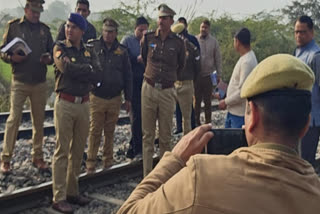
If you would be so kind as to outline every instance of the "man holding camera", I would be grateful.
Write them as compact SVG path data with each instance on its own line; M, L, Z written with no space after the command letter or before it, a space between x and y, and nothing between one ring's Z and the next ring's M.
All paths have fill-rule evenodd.
M172 152L166 152L164 156L153 171L141 182L120 209L117 214L130 213L199 213L204 214L211 213L296 213L313 214L316 210L320 210L320 181L311 164L299 157L298 152L300 141L307 131L310 119L311 103L311 93L314 77L312 70L300 60L292 56L284 54L278 54L270 57L261 62L252 72L245 81L241 90L241 97L247 99L245 117L245 130L248 146L236 150L228 156L220 155L194 155L200 152L213 136L210 124L199 127L182 138Z

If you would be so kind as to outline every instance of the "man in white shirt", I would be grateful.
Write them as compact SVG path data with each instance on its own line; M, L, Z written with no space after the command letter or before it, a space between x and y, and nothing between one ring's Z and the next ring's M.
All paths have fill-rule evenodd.
M219 109L227 109L228 111L225 123L225 128L241 128L244 123L245 108L246 104L246 100L240 97L240 92L243 84L245 80L250 73L257 64L257 60L255 54L251 49L250 42L251 37L250 32L247 28L242 28L234 35L234 47L236 51L241 55L233 71L228 87L227 91L227 95L225 99L220 100L219 105Z

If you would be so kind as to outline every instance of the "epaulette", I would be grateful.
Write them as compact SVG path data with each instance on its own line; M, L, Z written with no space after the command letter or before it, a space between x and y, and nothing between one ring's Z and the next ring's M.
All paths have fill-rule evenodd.
M87 44L89 44L93 43L97 41L99 41L99 39L89 39L87 42Z
M148 35L153 34L157 31L153 30L149 30L143 35Z
M14 19L13 19L9 21L8 20L8 24L12 24L13 23L21 20L21 18L16 18Z
M42 22L39 23L45 27L50 30L50 27L46 24Z
M55 44L61 47L65 47L66 45L64 40L59 40L55 42Z
M182 35L178 34L174 34L175 36L183 41L184 41L184 37Z

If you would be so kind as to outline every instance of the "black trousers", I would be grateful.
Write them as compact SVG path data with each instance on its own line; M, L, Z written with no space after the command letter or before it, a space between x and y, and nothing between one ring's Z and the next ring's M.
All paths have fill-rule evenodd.
M309 129L305 136L303 138L301 144L301 157L306 160L313 165L315 164L315 159L318 145L320 133L320 127L316 127L312 126L314 127L309 127Z
M142 80L140 81L134 80L133 83L132 100L131 105L132 103L131 120L131 125L132 137L129 144L133 151L135 155L141 153L142 151L142 131L141 110L141 94Z
M178 103L176 105L176 113L175 111L176 117L176 129L181 132L183 131L182 124L182 115L180 107ZM194 109L192 106L191 121L191 127L193 130L196 126L195 125L195 120Z

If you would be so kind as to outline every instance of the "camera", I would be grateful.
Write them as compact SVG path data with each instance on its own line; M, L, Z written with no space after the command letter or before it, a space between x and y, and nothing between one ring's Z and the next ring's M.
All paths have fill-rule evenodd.
M211 154L222 154L227 155L231 153L235 150L241 147L245 147L248 146L247 143L245 133L246 132L242 129L229 128L227 129L214 129L210 130L214 133L214 135L205 148L205 149L204 153Z

